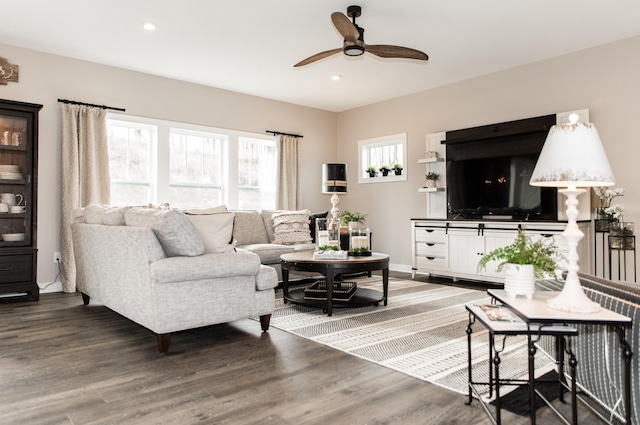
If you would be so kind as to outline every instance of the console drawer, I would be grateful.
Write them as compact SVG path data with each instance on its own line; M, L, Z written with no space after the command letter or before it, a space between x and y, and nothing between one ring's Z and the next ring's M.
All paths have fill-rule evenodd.
M444 257L446 254L446 244L443 242L416 242L416 256L437 256Z
M428 272L431 270L444 270L448 268L448 264L447 260L445 256L416 256L416 267L420 270Z
M22 255L0 256L0 285L19 282L31 282L33 274L33 255L27 254Z
M445 242L447 237L445 229L435 228L415 228L415 238L416 242Z

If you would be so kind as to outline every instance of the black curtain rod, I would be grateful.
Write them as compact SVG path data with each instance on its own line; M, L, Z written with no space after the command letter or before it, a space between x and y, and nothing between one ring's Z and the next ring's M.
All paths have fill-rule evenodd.
M99 105L87 103L75 101L64 99L58 99L58 102L67 104L71 104L88 106L95 107L103 109L107 109L116 111L120 111L125 112L126 110L122 108L111 107L109 106L103 105Z
M268 130L265 131L266 133L270 133L274 135L283 135L292 137L297 138L303 138L303 136L301 135L288 133L276 131Z

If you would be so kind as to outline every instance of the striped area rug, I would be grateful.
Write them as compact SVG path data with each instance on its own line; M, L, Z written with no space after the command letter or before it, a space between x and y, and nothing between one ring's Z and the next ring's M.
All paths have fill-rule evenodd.
M420 379L462 394L468 394L467 341L466 330L468 322L468 314L465 308L466 303L485 304L490 301L485 291L452 286L389 278L389 306L384 305L356 308L334 308L332 317L327 316L319 309L283 303L281 291L276 299L276 309L271 320L271 326ZM526 338L519 336L512 336L507 339L504 351L501 355L501 378L524 379L527 375L527 361ZM473 378L476 382L488 382L488 332L479 323L473 326L472 346ZM381 276L354 279L359 287L381 290ZM536 367L541 370L548 369L549 360L544 356L538 354ZM488 393L488 388L480 389L480 393ZM509 392L509 387L504 387L503 394Z

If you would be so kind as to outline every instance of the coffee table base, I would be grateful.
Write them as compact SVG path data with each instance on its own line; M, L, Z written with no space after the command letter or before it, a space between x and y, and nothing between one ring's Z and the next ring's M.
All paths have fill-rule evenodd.
M358 288L352 297L348 300L343 301L333 298L332 308L352 308L372 305L377 306L384 301L383 293L382 292L366 288ZM322 308L325 313L327 312L327 300L315 300L305 299L304 289L290 290L285 298L286 301L299 305L317 308Z

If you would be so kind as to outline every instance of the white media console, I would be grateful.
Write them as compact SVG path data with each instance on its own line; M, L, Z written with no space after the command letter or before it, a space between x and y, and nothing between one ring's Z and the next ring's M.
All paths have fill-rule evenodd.
M478 263L482 256L497 248L511 244L516 238L519 229L523 228L528 236L535 240L542 238L551 240L559 253L566 255L568 248L562 234L567 222L550 222L485 220L479 221L427 219L411 219L412 255L412 278L417 273L452 277L454 281L458 279L475 280L504 283L504 271L496 272L497 262L490 262L484 270L478 270ZM577 224L585 235L578 246L579 264L581 270L590 270L590 221L582 221ZM560 270L566 266L566 261L560 261Z

